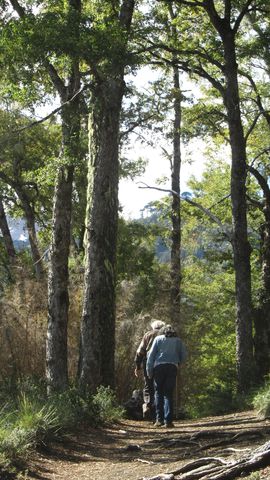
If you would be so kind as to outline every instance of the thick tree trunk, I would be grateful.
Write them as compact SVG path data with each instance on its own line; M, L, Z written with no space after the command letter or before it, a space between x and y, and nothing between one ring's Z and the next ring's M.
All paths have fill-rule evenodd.
M173 158L171 178L171 190L177 192L178 196L173 195L172 200L171 218L172 222L172 229L171 238L172 242L171 247L171 320L174 325L179 325L180 321L180 293L181 271L180 255L181 241L181 234L180 191L180 179L181 157L180 141L181 133L181 96L178 67L174 67L173 71L174 75L174 93L175 97L174 102L174 120L173 143Z
M124 91L124 76L126 49L134 8L134 0L122 0L118 17L114 8L114 19L118 24L118 28L121 33L121 53L115 58L110 59L110 67L109 71L102 80L97 76L97 86L92 96L92 111L89 118L89 171L86 228L87 232L85 278L84 301L81 328L81 342L79 366L79 381L83 390L87 387L94 391L101 384L114 387L115 314L115 274L118 215L118 204L119 162L118 158L120 110Z
M269 374L270 370L270 200L269 195L265 203L264 213L265 217L265 223L263 227L263 232L262 239L263 237L262 256L262 272L263 290L261 299L262 305L262 318L264 322L265 327L267 331L266 339L267 345L267 357L260 362L260 369L259 371L262 378Z
M114 386L115 313L115 271L118 213L118 156L119 134L119 118L124 85L121 79L117 80L111 79L100 87L93 97L93 110L89 119L89 127L90 143L88 203L88 208L86 226L87 231L86 254L85 287L83 312L81 330L81 346L80 383L83 387L88 386L94 391L99 384Z
M225 103L227 111L232 156L231 179L231 192L233 223L233 246L235 273L236 297L236 302L237 316L236 320L237 368L238 388L240 392L246 392L251 385L254 379L253 343L252 332L251 276L250 263L250 257L251 249L248 241L247 230L246 201L246 148L240 110L240 101L238 87L238 76L235 50L234 35L230 28L223 37L225 65L226 84Z
M264 202L262 209L264 216L264 222L261 226L261 253L262 275L262 287L260 297L260 304L258 309L256 310L254 323L255 329L254 343L255 351L255 359L257 370L257 378L259 382L263 382L270 369L270 189L267 180L253 167L248 167L248 170L254 175L262 189L263 192Z
M11 234L9 228L4 208L3 202L1 196L0 199L0 229L2 233L3 237L4 244L9 258L13 260L16 255L16 253L13 242Z
M73 101L62 110L62 152L60 160L62 164L59 169L56 181L54 200L53 214L52 241L50 251L50 263L48 279L48 324L46 348L46 373L49 393L64 390L68 384L67 332L69 301L68 286L69 280L68 261L71 237L72 185L73 187L74 166L78 153L78 149L80 125L80 117L77 101Z

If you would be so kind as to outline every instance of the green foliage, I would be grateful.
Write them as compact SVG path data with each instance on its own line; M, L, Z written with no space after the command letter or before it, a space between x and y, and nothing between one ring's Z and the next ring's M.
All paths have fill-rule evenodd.
M56 411L49 405L41 405L23 395L18 400L6 405L0 412L0 452L7 463L13 464L19 460L25 460L29 452L38 444L45 441L51 434L56 432L60 427L60 422Z
M248 480L263 480L263 478L260 473L261 472L254 472L252 473L246 477L247 479Z
M152 228L138 221L126 221L120 217L119 221L118 234L118 244L117 263L118 277L119 281L126 279L130 279L143 276L151 276L155 262L155 237Z
M119 420L123 415L123 411L117 404L114 392L108 388L100 387L95 395L85 394L80 393L78 389L72 387L66 391L47 398L45 390L45 382L37 381L30 378L26 378L18 381L6 381L0 385L0 398L4 405L0 411L0 467L4 468L25 461L32 450L38 445L46 443L54 438L83 424L89 424L96 426L101 423ZM10 397L9 403L4 403L4 399Z
M7 286L13 281L12 278L11 268L6 250L4 247L1 237L0 238L0 298L1 296Z
M182 297L184 322L183 328L188 346L189 356L185 369L187 380L185 387L188 407L194 416L223 413L232 410L235 391L235 366L234 301L234 274L223 271L214 264L210 264L202 258L189 261L183 268L183 299ZM192 379L191 383L187 379Z
M255 395L253 399L253 405L259 415L263 418L269 418L270 416L270 378L268 378L265 383L265 384Z
M124 410L120 407L117 404L115 393L108 387L100 386L97 391L97 392L93 397L93 404L97 409L99 419L103 422L110 422L120 420L124 414Z

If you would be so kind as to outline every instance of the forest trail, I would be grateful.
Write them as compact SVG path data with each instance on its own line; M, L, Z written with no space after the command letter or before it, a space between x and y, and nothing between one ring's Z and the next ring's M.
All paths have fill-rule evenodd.
M32 457L26 479L51 480L135 480L150 478L160 474L174 472L190 462L207 457L214 457L225 461L241 459L257 448L270 440L270 420L260 420L253 411L228 415L211 417L195 420L176 421L174 429L155 428L151 423L127 420L115 425L96 429L88 429L78 434L66 436L64 440L55 443ZM266 466L260 471L260 479L270 479L270 467ZM183 477L179 474L171 478L179 479ZM265 464L270 465L270 459Z

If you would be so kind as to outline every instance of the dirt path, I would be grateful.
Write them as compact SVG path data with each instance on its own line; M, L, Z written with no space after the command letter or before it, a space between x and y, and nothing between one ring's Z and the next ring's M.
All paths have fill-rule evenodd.
M61 442L54 444L31 460L27 479L52 480L137 480L154 476L159 474L172 472L192 460L208 456L218 456L224 458L238 458L245 454L249 449L253 449L270 439L270 420L260 421L252 411L219 417L206 418L196 421L176 421L174 429L154 428L149 422L142 422L124 421L120 424L100 429L92 429L75 436L68 436ZM270 468L265 468L260 474L262 479L270 479Z

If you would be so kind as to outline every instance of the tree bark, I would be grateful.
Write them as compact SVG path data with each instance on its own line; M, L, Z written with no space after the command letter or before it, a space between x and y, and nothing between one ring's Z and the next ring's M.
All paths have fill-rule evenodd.
M179 325L180 321L180 293L181 271L180 251L181 249L181 214L180 209L181 205L180 196L180 182L181 152L180 142L181 134L181 96L178 67L173 67L174 87L174 120L173 143L173 159L171 175L171 189L178 194L173 196L172 199L171 216L172 226L171 241L172 239L171 249L171 320L174 325Z
M231 176L231 191L233 226L233 237L232 241L234 257L236 296L236 360L238 384L238 388L239 392L246 392L252 384L254 380L254 371L252 325L251 280L250 257L251 249L248 241L247 228L246 201L246 148L240 110L240 101L238 85L238 68L236 60L235 38L231 28L227 28L222 37L224 48L225 70L226 81L225 104L227 111L232 157Z
M66 389L68 385L68 367L67 338L69 299L68 287L69 281L68 263L71 237L71 226L72 198L74 171L79 152L80 119L79 98L74 96L80 90L80 82L79 59L71 57L71 68L67 83L63 81L59 76L53 65L48 62L45 63L52 82L64 105L61 111L62 131L62 146L55 188L53 211L52 241L50 251L50 262L48 280L48 323L46 347L46 368L47 388L48 394ZM78 39L80 34L81 0L69 0L68 23L70 21Z
M260 232L261 238L261 254L262 276L262 287L260 295L260 306L255 312L254 320L255 332L254 339L255 359L257 370L257 375L258 381L263 382L270 369L270 189L266 179L262 176L258 170L248 165L248 170L254 175L262 189L264 200L262 204L262 209L264 216L264 222L261 226Z
M122 63L119 57L111 60L110 72L101 80L96 77L97 85L92 97L92 109L89 119L89 168L86 229L87 233L84 300L81 328L81 342L79 366L79 381L82 388L88 388L93 392L101 384L114 387L115 316L115 274L118 216L118 199L119 165L118 155L119 143L119 128L121 104L124 91L124 73L126 48L134 7L134 0L123 0L119 12L118 21L122 36Z
M15 258L16 254L11 234L9 228L6 216L2 199L2 197L0 197L0 227L3 237L4 244L9 258L12 260Z
M69 279L68 263L71 235L72 190L73 190L74 165L78 154L78 148L80 125L80 117L78 107L78 101L74 101L63 108L62 115L62 152L60 160L61 165L56 180L53 211L52 241L50 251L50 262L48 280L48 324L46 348L46 373L48 385L48 392L59 391L64 390L68 385L67 329L68 323L69 297L68 289Z
M89 125L90 145L88 201L88 209L86 227L87 232L86 251L85 288L81 333L81 359L80 382L83 386L88 385L93 391L101 383L105 385L114 386L115 310L115 271L118 215L118 156L119 134L119 117L124 85L120 78L118 81L110 80L97 91L93 99L92 112L89 119Z
M240 100L238 82L238 67L236 57L235 37L246 11L247 4L239 14L233 26L231 26L232 14L232 6L229 0L224 1L224 17L219 16L212 0L205 0L204 7L215 29L219 34L223 44L223 48L225 83L223 98L227 113L232 158L231 173L231 192L233 227L233 235L232 242L234 258L236 298L236 359L238 392L247 392L254 381L254 367L252 325L251 280L250 257L251 249L248 241L247 228L246 201L246 147L240 109Z

